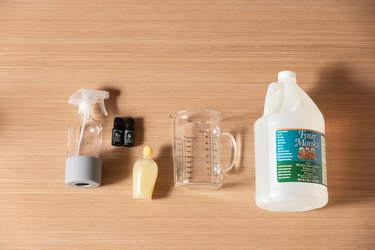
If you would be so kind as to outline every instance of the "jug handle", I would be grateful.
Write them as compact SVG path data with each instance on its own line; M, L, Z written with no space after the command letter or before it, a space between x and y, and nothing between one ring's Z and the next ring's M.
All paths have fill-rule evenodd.
M279 82L274 82L270 84L267 90L266 99L265 97L264 115L267 115L275 112L275 107L277 107L277 99L280 94L281 93L279 93L281 89L279 88L280 84Z
M235 140L232 134L224 132L225 133L221 133L221 136L226 137L227 137L231 148L231 159L227 166L221 170L225 173L232 169L234 166L236 162L237 158L237 145Z

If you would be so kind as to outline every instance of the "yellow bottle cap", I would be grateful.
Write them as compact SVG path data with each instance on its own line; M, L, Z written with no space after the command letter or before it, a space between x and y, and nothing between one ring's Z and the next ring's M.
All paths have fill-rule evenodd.
M151 158L152 154L152 147L148 146L145 146L143 150L143 156Z

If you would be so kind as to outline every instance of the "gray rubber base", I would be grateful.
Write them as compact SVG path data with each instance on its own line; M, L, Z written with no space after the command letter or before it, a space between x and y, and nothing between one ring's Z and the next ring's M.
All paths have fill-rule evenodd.
M65 184L72 187L81 188L89 188L96 187L100 186L101 182L102 163L101 159L93 157L85 156L73 156L67 158L66 161Z

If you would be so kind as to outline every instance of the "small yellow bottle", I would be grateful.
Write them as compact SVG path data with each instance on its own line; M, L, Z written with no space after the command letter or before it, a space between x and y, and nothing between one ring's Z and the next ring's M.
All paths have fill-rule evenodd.
M146 145L143 150L143 158L137 160L134 165L133 172L133 198L148 200L152 200L152 195L156 180L158 173L158 167L156 162L152 158L152 148Z

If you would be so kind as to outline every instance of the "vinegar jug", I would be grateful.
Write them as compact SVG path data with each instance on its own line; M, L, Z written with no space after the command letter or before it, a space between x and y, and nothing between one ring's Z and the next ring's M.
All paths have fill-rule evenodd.
M278 81L269 85L266 97L263 116L254 123L255 143L256 200L257 206L266 210L280 212L305 211L323 207L327 204L328 200L326 169L325 140L325 130L324 117L316 105L308 95L297 85L295 72L290 71L283 71L278 74Z

